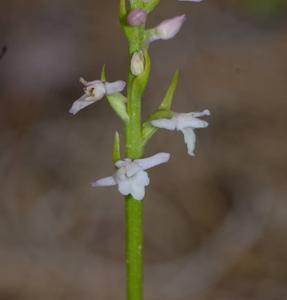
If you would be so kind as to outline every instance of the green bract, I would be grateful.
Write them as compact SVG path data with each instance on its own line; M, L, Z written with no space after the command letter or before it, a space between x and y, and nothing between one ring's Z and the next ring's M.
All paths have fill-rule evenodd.
M113 151L113 162L115 163L117 161L121 159L120 150L120 137L118 131L116 131L115 134L114 138Z

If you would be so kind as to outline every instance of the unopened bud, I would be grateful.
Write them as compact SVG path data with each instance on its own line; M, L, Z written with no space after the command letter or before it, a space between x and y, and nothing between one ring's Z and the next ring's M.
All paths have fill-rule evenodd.
M127 18L127 23L131 26L138 26L144 24L146 22L147 14L145 10L137 8L139 9L135 9L130 12Z
M159 38L165 40L173 38L179 31L181 28L183 24L186 19L185 15L181 15L164 21L157 26L157 31Z
M138 76L139 75L144 71L145 65L145 60L143 51L138 51L140 52L135 52L132 57L131 62L131 72L134 76Z

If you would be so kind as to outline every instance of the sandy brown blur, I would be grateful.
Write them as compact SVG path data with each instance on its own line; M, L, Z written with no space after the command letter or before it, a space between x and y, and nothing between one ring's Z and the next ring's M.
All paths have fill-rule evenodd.
M188 20L179 35L171 41L153 43L151 48L152 64L152 76L144 101L144 117L153 110L160 101L176 68L181 69L181 77L173 110L181 112L211 109L210 128L199 131L195 158L188 157L181 133L159 132L145 150L148 156L163 150L173 154L169 164L154 169L150 172L151 182L145 202L145 234L146 300L268 300L287 299L287 162L286 120L287 106L287 13L282 10L263 15L250 11L238 1L207 1L201 4L181 3L171 0L163 0L161 5L150 17L148 25L153 26L165 18L186 12ZM124 300L124 240L123 201L115 189L91 189L89 182L112 173L111 151L114 131L120 128L120 123L104 100L89 107L74 117L68 114L69 106L83 93L77 79L82 76L89 80L98 79L102 63L106 63L109 80L126 79L127 66L126 43L118 25L117 14L117 0L103 1L10 0L1 2L0 23L0 47L7 45L7 51L0 62L0 300L89 300L94 299L109 300Z

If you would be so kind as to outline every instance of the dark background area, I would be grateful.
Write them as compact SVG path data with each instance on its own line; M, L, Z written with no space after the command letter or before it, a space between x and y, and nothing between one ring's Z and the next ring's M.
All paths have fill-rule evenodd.
M195 158L188 157L181 133L160 131L146 148L146 156L162 151L171 152L172 160L167 164L150 171L151 184L148 188L145 203L145 228L146 300L230 300L255 299L266 300L287 299L287 211L286 194L287 162L286 122L287 70L287 5L285 0L219 1L206 1L200 4L164 0L148 19L148 27L154 26L164 19L186 12L188 19L179 35L171 41L155 42L151 47L152 75L143 103L145 117L159 104L175 68L182 70L173 110L180 112L196 111L208 108L212 113L209 128L197 132L198 141ZM117 15L118 1L1 0L0 23L0 47L8 46L0 63L0 300L124 299L124 239L123 202L115 188L92 189L88 183L98 178L110 175L113 171L111 152L114 133L121 125L104 99L74 116L68 114L69 106L83 93L77 79L82 76L89 80L98 79L101 67L105 62L109 81L126 79L127 67L126 42L120 30Z

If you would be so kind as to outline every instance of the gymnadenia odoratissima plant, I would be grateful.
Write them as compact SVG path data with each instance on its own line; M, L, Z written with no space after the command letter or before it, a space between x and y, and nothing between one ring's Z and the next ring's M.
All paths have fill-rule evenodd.
M162 21L156 28L146 29L147 16L158 6L160 0L120 0L119 18L120 24L128 42L128 50L129 66L127 83L121 80L113 82L107 81L105 67L103 67L99 80L87 81L81 77L80 81L84 88L84 94L72 104L70 111L74 115L83 109L106 97L108 102L123 124L125 136L125 156L121 159L120 152L120 137L117 130L114 137L113 162L116 169L113 175L98 180L92 183L92 187L109 186L117 186L119 193L125 196L126 252L127 300L143 300L143 201L145 194L145 188L150 182L147 170L151 168L167 162L170 158L170 154L163 152L144 158L144 147L158 129L177 130L182 132L187 148L187 153L193 157L196 137L194 131L198 128L204 128L208 126L207 122L198 117L210 115L208 109L201 112L176 113L171 108L180 72L176 71L162 101L158 107L145 121L141 121L141 110L142 98L150 76L151 64L149 53L150 44L158 40L167 40L172 38L178 33L186 18L184 14ZM202 0L177 0L188 2L199 2ZM123 92L126 87L126 96Z

